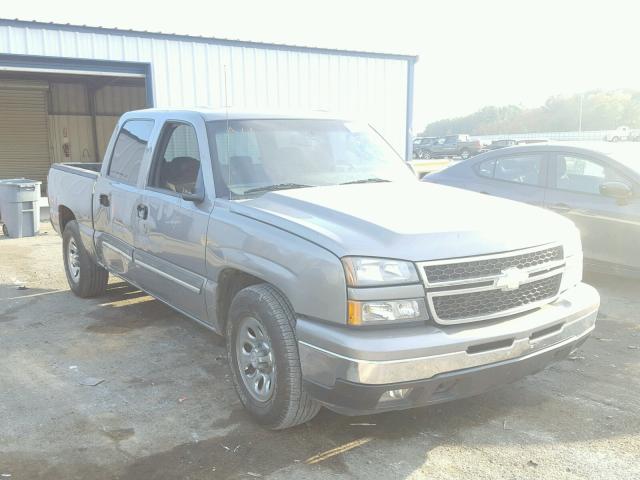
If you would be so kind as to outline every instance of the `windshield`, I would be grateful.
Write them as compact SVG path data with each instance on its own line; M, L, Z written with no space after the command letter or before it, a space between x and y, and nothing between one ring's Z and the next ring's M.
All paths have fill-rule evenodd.
M214 121L207 123L210 146L213 154L217 190L232 198L241 198L273 190L319 186L386 181L418 181L395 151L372 129L366 125L336 120L266 119L246 120Z

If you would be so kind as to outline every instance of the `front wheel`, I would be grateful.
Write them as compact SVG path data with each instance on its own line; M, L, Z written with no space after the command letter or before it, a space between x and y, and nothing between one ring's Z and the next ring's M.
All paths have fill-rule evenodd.
M611 141L613 142L617 142L619 141L619 137L615 136L613 137L612 137Z
M301 366L294 330L295 317L291 307L283 295L273 287L267 284L257 284L245 288L236 294L231 304L226 327L226 340L229 365L237 393L243 405L257 422L271 429L283 429L310 421L318 412L321 406L303 390Z
M63 234L63 253L66 277L71 290L79 297L86 298L98 296L104 293L108 280L108 272L97 264L90 256L84 248L80 238L79 226L75 220L67 222Z
M470 156L470 151L467 149L463 149L460 155L463 160L465 160L469 158Z

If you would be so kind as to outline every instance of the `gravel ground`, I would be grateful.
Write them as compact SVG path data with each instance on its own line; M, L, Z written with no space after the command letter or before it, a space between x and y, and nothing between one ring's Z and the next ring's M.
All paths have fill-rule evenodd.
M60 240L46 224L40 236L24 239L0 239L0 479L199 479L262 478L273 479L376 478L621 479L640 478L640 282L601 276L586 278L602 292L602 309L595 332L574 356L536 375L484 395L439 406L367 417L344 417L324 410L310 423L282 432L265 431L251 422L238 402L228 375L222 339L119 280L112 279L106 297L85 301L70 294L62 268Z

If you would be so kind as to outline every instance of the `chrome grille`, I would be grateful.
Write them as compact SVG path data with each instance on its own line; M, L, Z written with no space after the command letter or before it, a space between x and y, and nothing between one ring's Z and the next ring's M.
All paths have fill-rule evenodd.
M555 246L550 248L510 256L506 256L470 261L459 261L455 263L431 264L424 267L424 272L429 284L433 284L499 275L504 269L515 267L524 269L547 263L553 261L558 261L563 259L563 250L562 246Z
M426 295L431 317L436 323L451 324L493 319L529 310L553 301L559 294L565 263L562 245L548 244L542 246L510 252L489 255L422 262L418 264L426 289Z
M500 313L504 316L509 311L555 297L559 291L562 275L557 274L550 277L524 284L518 289L505 292L497 289L487 290L470 293L460 293L434 297L433 302L434 309L438 318L445 321L454 320L461 320Z

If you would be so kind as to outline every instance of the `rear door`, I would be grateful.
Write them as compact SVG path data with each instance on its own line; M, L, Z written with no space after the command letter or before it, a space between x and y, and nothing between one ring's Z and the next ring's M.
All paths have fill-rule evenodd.
M182 121L166 121L163 126L153 154L143 198L140 202L140 227L136 241L135 261L141 285L150 293L166 301L176 308L199 320L206 320L204 293L206 267L205 254L207 227L212 204L206 197L201 158L208 158L208 146L204 137L199 139L195 124ZM196 202L183 199L183 194L198 194L204 200ZM203 124L200 132L205 132Z
M110 270L131 281L136 281L133 272L133 253L138 226L137 207L141 202L142 196L139 186L142 174L143 167L150 152L149 142L154 126L154 121L149 119L131 119L123 123L115 140L107 165L103 169L103 174L99 176L95 186L93 211L94 215L95 240L98 254L102 261Z
M584 254L586 259L600 263L612 263L636 269L640 267L640 185L622 173L609 159L570 152L558 152L553 154L553 162L549 171L549 185L545 203L547 207L570 218L577 225L581 232ZM634 196L627 201L622 201L600 194L600 184L611 181L626 183L634 192Z
M472 182L471 188L482 193L506 198L540 206L544 206L546 169L548 161L546 152L524 152L501 155L497 154L474 164L473 168L479 180Z

